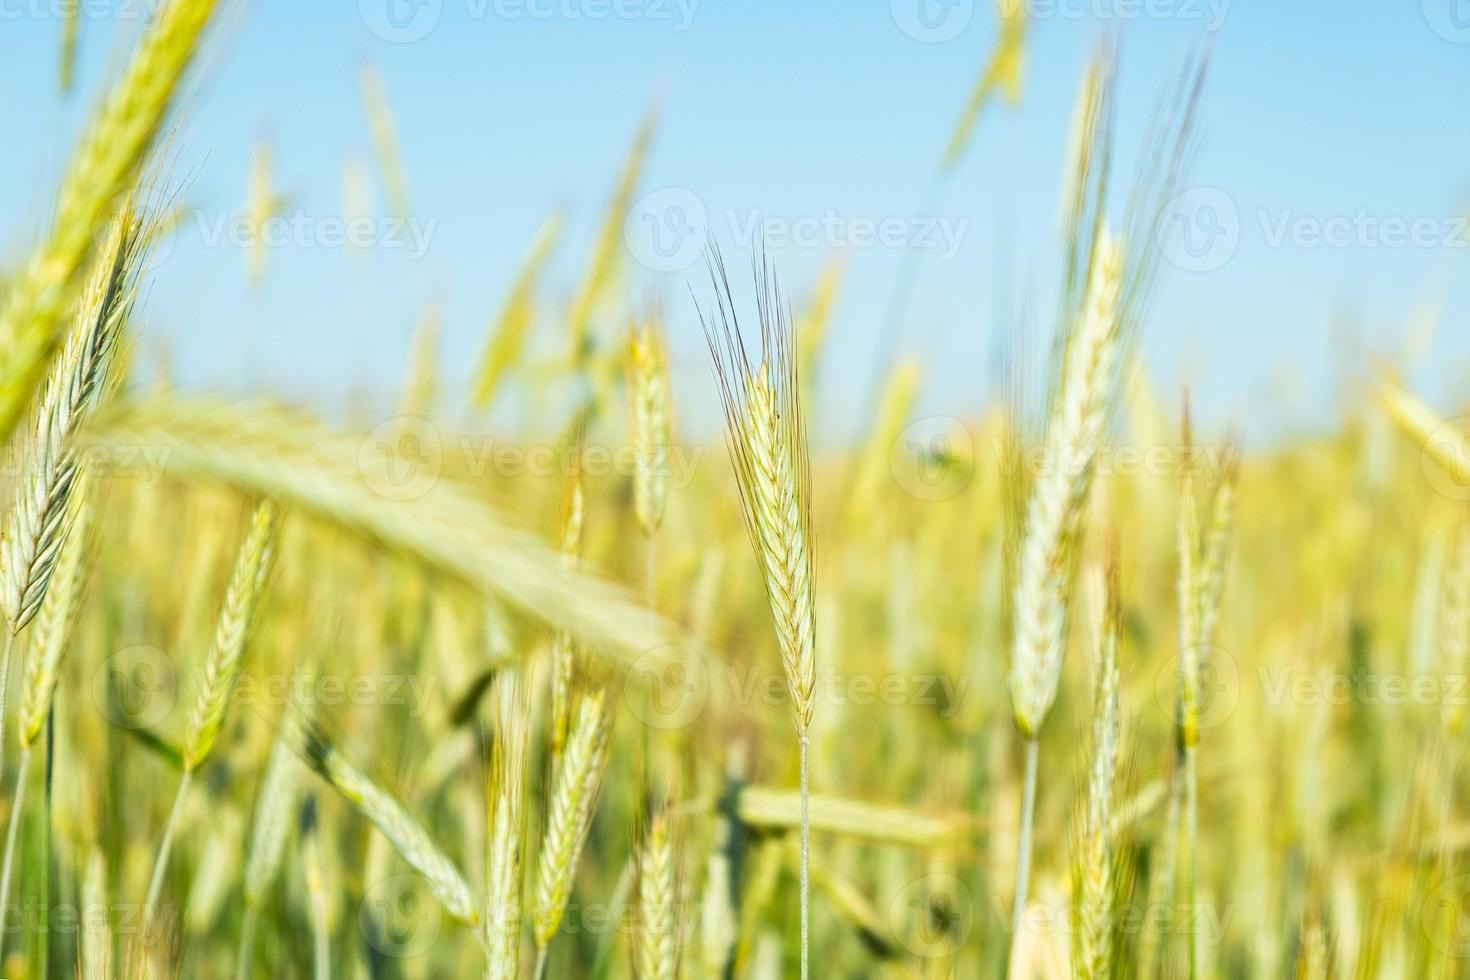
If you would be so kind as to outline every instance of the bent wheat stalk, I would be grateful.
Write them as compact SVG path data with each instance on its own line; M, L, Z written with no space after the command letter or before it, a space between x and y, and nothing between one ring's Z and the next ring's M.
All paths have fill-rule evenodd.
M795 339L773 269L758 258L754 261L761 343L760 360L753 362L737 320L729 280L719 253L712 250L708 258L716 300L711 316L700 315L712 356L726 421L726 436L749 534L758 559L794 711L800 750L801 818L801 977L809 977L809 749L816 671L810 474Z

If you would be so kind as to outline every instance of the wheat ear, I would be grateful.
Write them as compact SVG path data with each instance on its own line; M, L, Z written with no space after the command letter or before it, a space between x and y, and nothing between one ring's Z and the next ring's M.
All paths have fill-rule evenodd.
M1050 467L1035 479L1025 513L1013 602L1014 640L1009 680L1014 719L1025 740L1022 810L1013 911L1013 949L1025 914L1029 882L1040 729L1055 699L1066 643L1071 580L1095 463L1116 398L1124 251L1121 243L1102 224L1098 232L1087 293L1077 324L1063 349L1062 371L1045 442Z
M611 695L605 687L576 692L572 709L572 722L566 747L557 764L538 861L533 927L538 954L533 977L542 977L549 944L561 925L580 855L585 844L606 766L611 732Z
M1080 910L1080 927L1074 935L1074 975L1085 980L1104 980L1112 975L1114 959L1114 887L1118 869L1113 830L1115 785L1118 765L1120 736L1118 643L1121 626L1121 605L1116 547L1109 552L1106 610L1098 643L1097 673L1094 692L1090 766L1074 869L1074 900Z
M245 980L250 974L253 963L254 930L260 911L279 872L300 794L302 766L291 747L293 737L299 739L299 715L288 710L283 719L283 729L273 742L255 806L244 874L244 908L236 975L238 980Z
M635 976L642 980L678 980L680 960L679 933L679 906L678 841L672 808L665 801L650 815L645 835L636 852L638 928L634 952Z
M633 484L635 512L645 534L652 539L662 522L667 502L671 424L668 353L665 338L654 317L641 327L632 331L628 345L628 381L632 435L636 452Z
M577 643L569 628L559 622L553 629L551 643L551 730L550 749L554 758L564 750L569 731L572 693L578 652ZM579 570L585 510L585 495L583 478L579 464L569 478L564 502L559 545L563 569L570 574Z
M276 506L267 499L256 505L249 530L239 551L219 617L214 642L208 656L196 703L188 726L182 760L183 771L153 871L144 910L145 922L151 920L169 861L172 843L194 773L205 763L217 739L244 659L251 625L271 569L278 519Z
M17 276L0 308L0 362L6 365L6 383L0 386L0 438L11 433L57 340L57 326L69 287L85 263L95 237L151 147L218 4L218 0L168 0L161 6L123 73L83 135L62 184L50 238Z
M240 549L220 614L213 645L209 654L185 741L184 766L186 772L195 771L207 760L217 739L246 654L251 629L273 564L279 515L278 507L271 500L263 500L255 508L248 533Z
M301 737L292 740L292 747L309 767L328 783L341 796L379 829L406 862L422 875L430 891L450 914L467 923L477 923L479 914L470 886L456 864L437 846L424 828L392 794L381 788L349 762L327 737L318 725L304 724Z
M495 728L488 793L489 839L486 910L483 924L486 959L485 980L517 980L520 974L520 953L522 930L522 876L526 815L526 787L530 739L527 697L522 681L514 673L504 671L494 680Z
M711 316L701 318L712 355L727 426L726 435L750 537L761 568L795 717L799 742L802 807L801 836L801 977L809 977L809 734L815 694L816 669L810 476L795 337L773 270L759 259L754 261L761 343L760 362L752 362L736 317L729 281L718 251L711 249L708 260L717 300Z

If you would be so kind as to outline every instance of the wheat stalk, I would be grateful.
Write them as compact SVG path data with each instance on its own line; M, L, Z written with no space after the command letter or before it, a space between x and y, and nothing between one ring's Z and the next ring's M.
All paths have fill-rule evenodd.
M520 953L522 929L522 856L525 844L526 786L530 740L527 698L523 683L513 673L503 672L494 680L495 728L488 793L489 845L486 911L483 924L486 955L485 980L517 980L520 973Z
M726 434L747 527L759 562L794 711L799 743L802 805L801 862L802 978L809 976L809 732L814 702L816 669L810 476L795 337L772 269L758 259L754 261L761 343L760 362L752 362L737 320L729 280L718 252L712 250L708 261L717 299L711 316L700 315L712 356L726 421Z
M214 747L242 666L252 624L273 563L278 512L273 502L264 499L255 508L247 535L241 544L217 623L216 632L186 735L181 759L183 772L153 871L144 910L144 921L151 920L169 860L173 840L194 773L204 764Z
M9 285L0 312L0 363L6 364L6 383L0 386L0 436L7 436L13 429L57 341L57 326L71 282L84 266L94 239L150 149L218 4L218 0L167 0L142 38L124 72L85 131L61 186L50 238Z
M260 911L279 872L301 791L301 765L292 748L292 742L301 738L298 715L288 710L283 719L283 729L273 742L255 805L244 875L245 907L242 920L240 947L237 959L237 980L245 980L250 974L253 964L254 930Z

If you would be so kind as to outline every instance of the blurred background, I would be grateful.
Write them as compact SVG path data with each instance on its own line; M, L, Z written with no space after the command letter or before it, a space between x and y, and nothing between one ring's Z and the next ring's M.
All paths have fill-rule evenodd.
M346 392L391 403L403 377L416 321L430 308L442 318L440 366L448 383L464 385L537 231L555 213L567 223L541 280L547 304L571 303L641 120L654 113L656 126L625 226L620 292L636 304L655 298L668 309L676 373L707 370L689 289L708 286L699 251L711 233L738 266L763 231L796 308L809 301L825 268L841 278L821 382L823 438L850 436L894 352L915 353L926 365L923 411L966 414L1001 395L998 354L1013 322L1045 339L1057 241L1057 199L1075 89L1089 50L1110 31L1121 35L1120 180L1158 102L1192 52L1210 54L1196 167L1171 222L1180 230L1143 343L1149 370L1167 390L1186 376L1206 423L1238 422L1257 446L1334 420L1341 386L1367 351L1395 356L1427 397L1442 398L1467 378L1467 165L1470 141L1462 100L1470 80L1470 18L1454 0L1272 3L1246 0L1029 0L1019 91L990 97L956 160L943 168L946 147L1001 38L1001 16L987 0L802 0L367 0L319 5L258 0L235 7L183 102L169 163L184 206L173 244L155 265L143 334L184 385L260 389L331 403ZM0 212L7 260L19 259L44 229L55 181L83 120L150 13L152 0L81 0L72 91L58 95L62 0L0 0L0 58L18 80L0 99ZM233 224L262 199L289 223L258 259ZM392 189L374 147L371 99L390 114L403 185ZM713 399L684 399L680 427L713 433ZM370 247L345 245L331 222L367 215ZM536 326L535 349L554 359L564 339L549 316Z

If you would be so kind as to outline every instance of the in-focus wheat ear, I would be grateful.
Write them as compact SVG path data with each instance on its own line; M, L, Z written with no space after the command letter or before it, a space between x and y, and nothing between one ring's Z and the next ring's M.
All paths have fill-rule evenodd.
M701 319L713 359L726 422L726 436L749 534L760 566L795 715L801 758L802 823L801 840L801 976L809 976L809 736L816 682L814 597L810 478L797 351L790 320L772 268L759 258L753 260L761 342L760 361L753 361L737 319L729 279L718 251L711 247L708 258L716 304L708 317L701 310Z
M75 434L95 408L101 393L107 386L110 365L135 299L142 225L130 211L113 224L105 247L90 273L77 306L74 323L54 364L35 414L32 430L24 441L22 471L0 546L0 583L10 634L22 630L38 611L67 532L68 500L77 476L80 457L72 442Z
M483 919L486 980L516 980L520 975L520 953L523 915L522 893L526 814L526 793L530 740L528 700L523 680L513 671L502 671L494 680L495 731L492 747L487 811L489 827L486 910Z
M646 536L653 536L661 525L667 503L671 422L668 355L665 338L655 316L650 316L643 325L632 329L628 345L628 384L632 433L636 452L633 484L635 512Z

